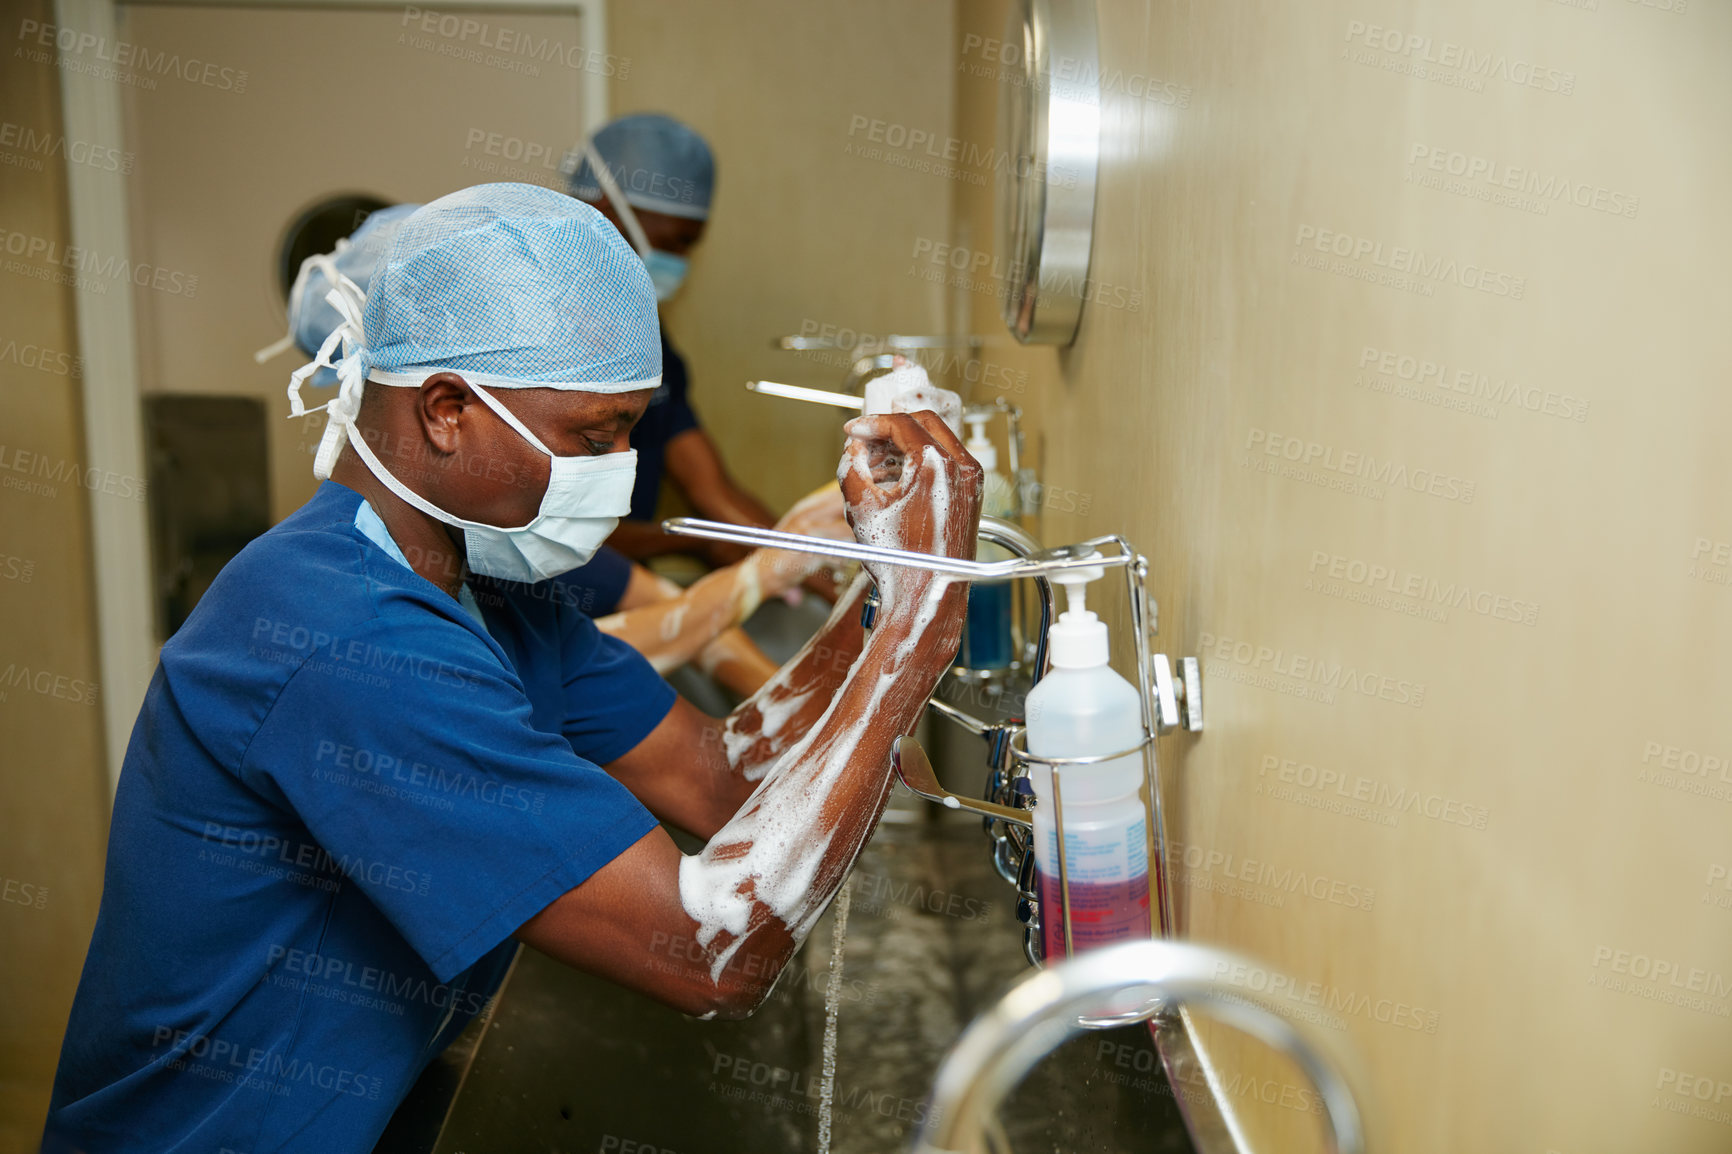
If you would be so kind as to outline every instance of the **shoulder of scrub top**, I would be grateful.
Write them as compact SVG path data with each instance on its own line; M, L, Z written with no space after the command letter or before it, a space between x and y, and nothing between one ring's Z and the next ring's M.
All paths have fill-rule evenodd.
M335 499L325 489L297 513L250 543L221 571L185 623L161 651L161 675L208 748L233 768L288 679L304 671L335 698L377 691L395 679L425 677L454 686L480 677L518 684L498 645L453 597L393 559L352 524L359 495L337 486L354 500Z

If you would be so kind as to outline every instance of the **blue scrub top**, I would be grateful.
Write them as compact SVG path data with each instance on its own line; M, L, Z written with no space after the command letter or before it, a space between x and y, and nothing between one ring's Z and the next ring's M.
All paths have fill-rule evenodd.
M630 433L631 446L638 451L637 471L629 515L632 520L649 521L654 519L665 462L666 445L680 434L699 427L699 422L688 401L688 377L685 362L668 342L664 332L661 339L663 373L662 382L654 392L643 416Z
M496 992L522 923L641 839L656 823L639 802L599 767L633 749L668 714L676 695L643 659L542 585L527 586L474 578L464 605L414 573L357 492L327 481L303 508L248 546L223 570L184 626L164 647L128 748L115 801L101 907L61 1053L44 1140L46 1150L369 1151L418 1074Z
M603 617L616 612L630 582L632 567L631 560L613 548L603 545L588 564L552 579L553 586L579 611L593 618Z

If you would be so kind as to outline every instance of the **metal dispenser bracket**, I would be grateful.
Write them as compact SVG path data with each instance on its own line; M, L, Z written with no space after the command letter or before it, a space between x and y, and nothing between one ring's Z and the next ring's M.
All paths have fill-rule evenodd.
M1190 732L1201 732L1203 725L1200 667L1197 657L1181 658L1179 675L1176 679L1169 659L1164 653L1155 653L1151 659L1156 697L1158 731L1163 735L1181 727Z
M1181 725L1195 733L1202 725L1200 680L1194 658L1183 658L1181 679L1174 682L1167 657L1149 651L1153 605L1146 588L1148 563L1123 537L1112 535L1039 552L1029 535L1007 522L982 517L982 535L1022 555L999 561L976 561L688 518L673 518L662 524L667 533L798 551L837 558L893 564L973 580L1036 579L1042 595L1041 633L1032 670L1034 682L1045 672L1048 627L1051 621L1050 574L1070 568L1118 568L1124 571L1141 693L1144 737L1136 748L1097 757L1044 758L1028 753L1021 718L1007 723L984 723L951 704L933 699L928 706L985 739L988 745L988 799L961 798L940 788L922 749L908 737L899 741L893 762L900 778L914 792L944 806L980 813L992 842L995 868L1019 889L1018 916L1025 924L1025 953L1032 964L1039 965L1040 901L1034 878L1034 857L1030 825L1022 816L1034 802L1027 780L1029 765L1037 761L1052 768L1056 804L1062 796L1063 770L1140 752L1143 756L1150 845L1150 885L1158 937L1175 937L1174 906L1165 854L1167 842L1154 738ZM1066 854L1059 853L1060 910L1068 953L1071 938ZM1061 844L1065 836L1061 815L1055 822Z

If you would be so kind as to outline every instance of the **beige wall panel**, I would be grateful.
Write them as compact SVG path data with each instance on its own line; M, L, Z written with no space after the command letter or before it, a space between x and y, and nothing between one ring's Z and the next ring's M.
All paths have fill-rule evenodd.
M164 47L219 66L209 83L164 78L152 90L129 89L129 129L138 158L132 204L135 257L180 275L167 289L138 291L142 387L147 391L241 394L262 397L270 407L272 512L279 519L307 500L315 486L310 466L324 417L290 422L284 390L297 354L255 366L251 353L283 335L285 307L275 274L279 242L290 222L308 205L331 194L362 191L394 201L426 201L471 184L519 180L563 189L559 160L581 133L585 69L614 70L620 63L584 47L582 23L577 14L461 13L425 24L408 9L389 11L247 10L236 8L123 7L123 34L139 44ZM172 291L196 276L194 291Z
M1091 496L1087 517L1047 513L1048 543L1119 528L1151 555L1166 650L1205 658L1208 732L1163 740L1187 933L1243 950L1313 986L1302 1011L1342 1027L1364 1056L1393 1150L1718 1151L1732 1139L1732 929L1728 669L1716 650L1732 625L1732 519L1721 442L1732 405L1724 385L1732 338L1721 259L1732 247L1722 193L1732 169L1732 85L1719 61L1732 30L1732 7L1600 0L1597 4L1101 5L1103 74L1171 81L1186 101L1107 95L1093 278L1142 291L1140 310L1090 307L1077 344L1037 381L1050 484ZM1303 1149L1310 1117L1236 1096L1261 1149ZM1222 1040L1226 1068L1281 1084L1298 1078ZM982 3L964 13L990 35L999 17Z
M911 276L913 247L923 238L938 244L950 236L951 190L948 176L902 166L923 159L923 151L882 147L871 138L895 127L943 139L950 133L954 20L950 4L916 0L863 4L760 0L722 4L688 0L678 3L616 3L609 9L611 48L631 65L611 86L612 112L662 111L687 121L709 140L717 157L717 187L711 221L684 289L662 316L671 338L689 362L693 403L737 478L778 510L834 475L840 440L838 411L745 393L747 378L766 378L836 389L848 367L839 354L795 354L771 349L774 337L826 327L874 334L942 332L947 299L942 287Z
M101 702L90 573L90 502L125 499L102 491L103 473L87 473L81 422L82 369L75 322L76 292L121 291L111 283L75 290L68 283L65 158L70 153L90 164L119 166L122 142L68 140L61 129L58 70L50 64L20 57L0 68L0 217L5 253L0 256L0 392L7 406L0 451L0 991L0 1152L36 1151L61 1039L100 896L108 791L103 765ZM31 2L10 8L13 19L52 22L51 5Z

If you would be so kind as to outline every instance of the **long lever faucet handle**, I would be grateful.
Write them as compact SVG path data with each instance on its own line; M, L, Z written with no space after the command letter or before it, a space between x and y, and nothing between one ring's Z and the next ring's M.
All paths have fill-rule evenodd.
M927 754L913 737L901 737L896 741L892 756L892 764L897 776L911 791L928 800L953 809L961 809L1022 826L1032 827L1032 815L1027 811L978 799L960 797L945 790L939 783Z

